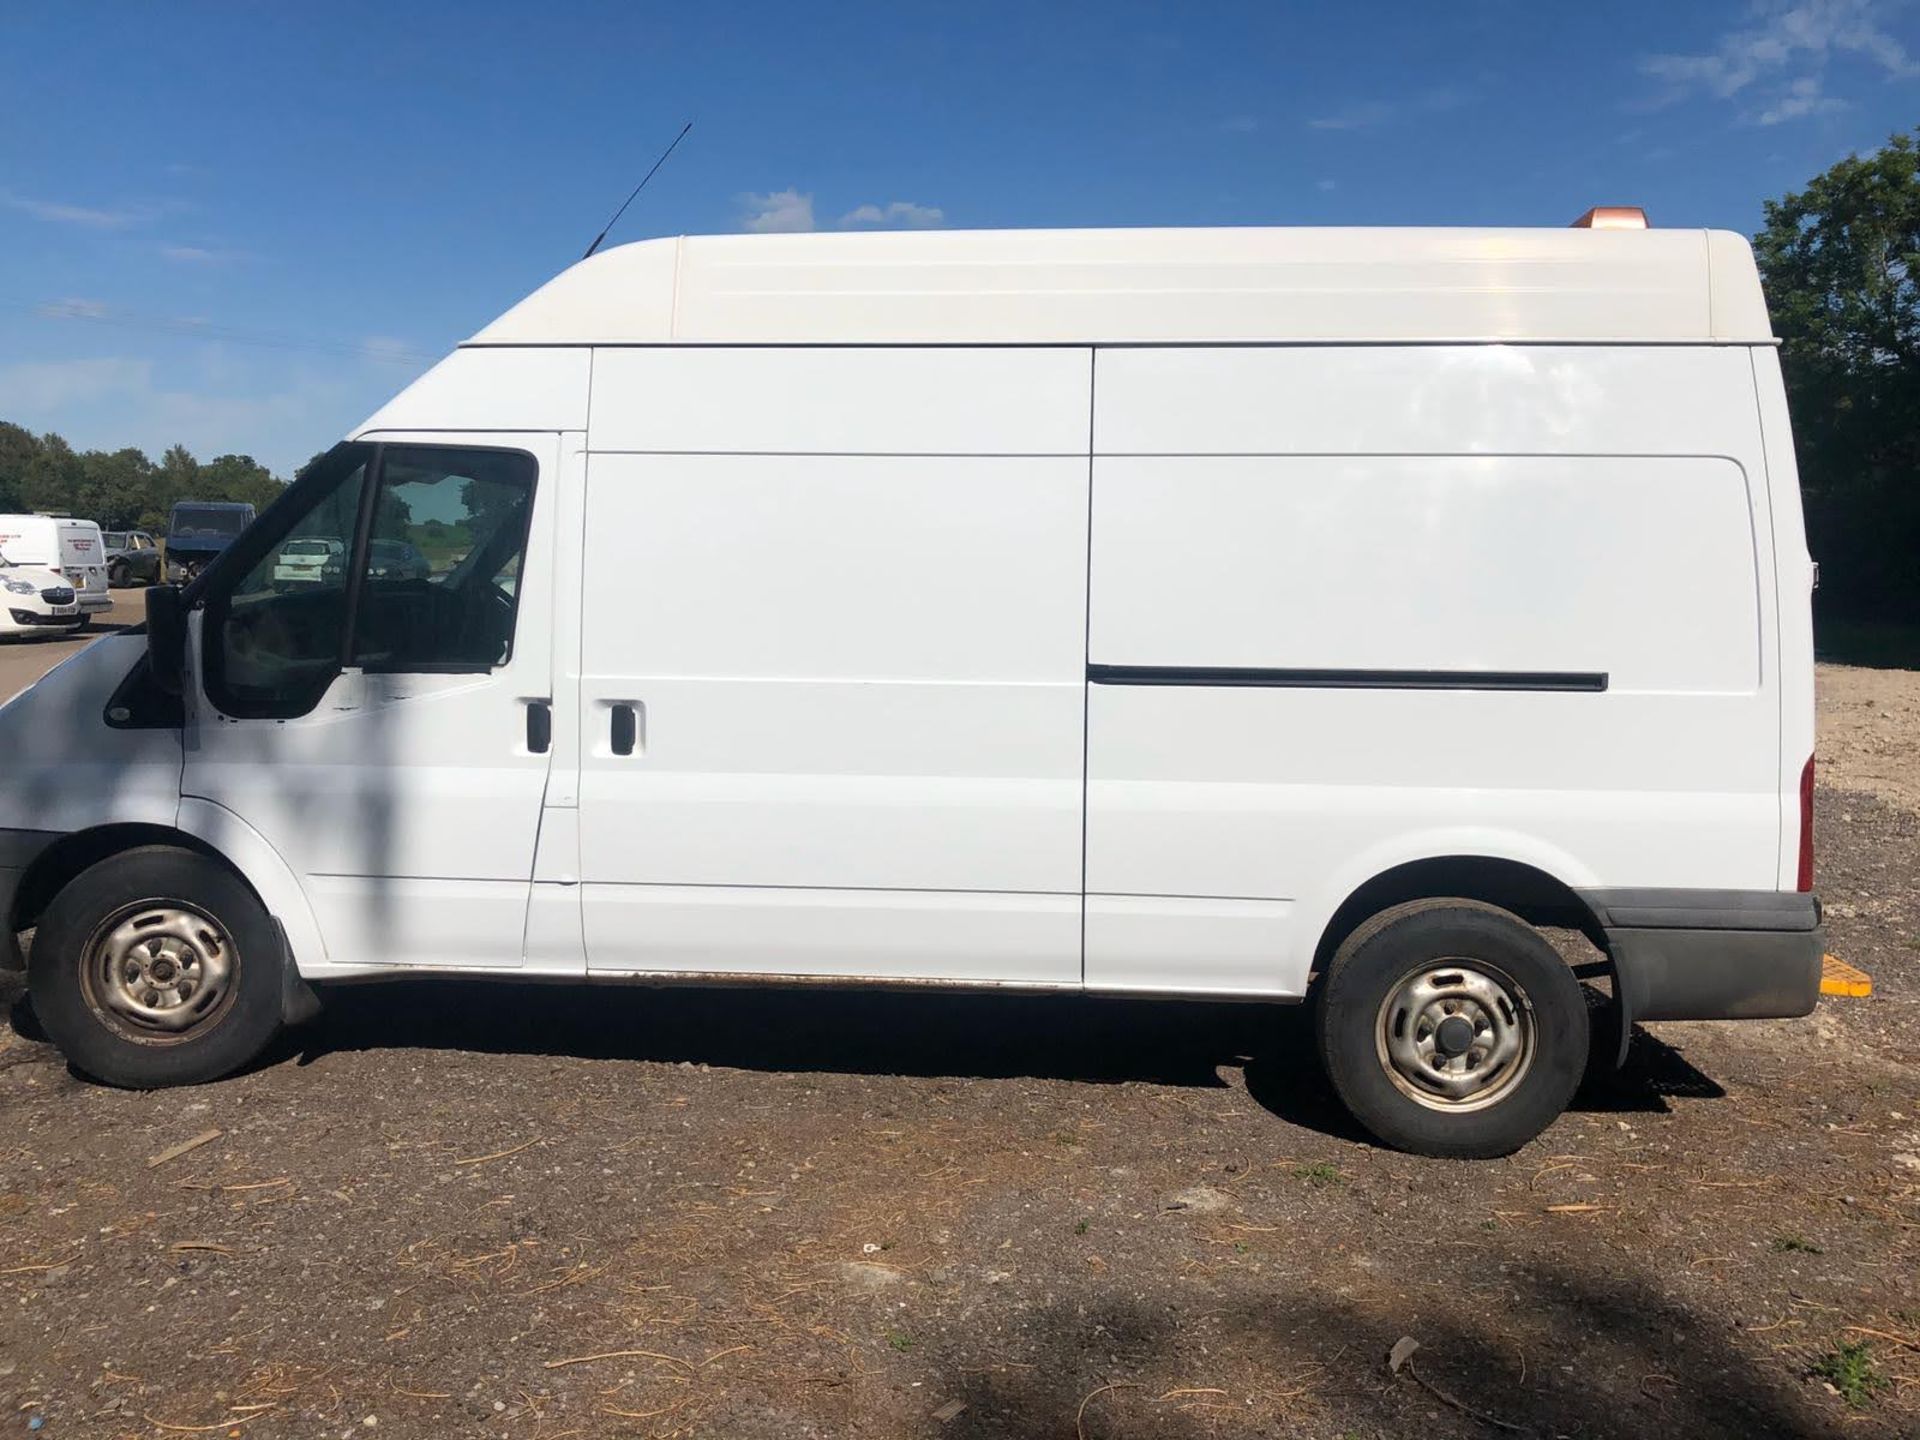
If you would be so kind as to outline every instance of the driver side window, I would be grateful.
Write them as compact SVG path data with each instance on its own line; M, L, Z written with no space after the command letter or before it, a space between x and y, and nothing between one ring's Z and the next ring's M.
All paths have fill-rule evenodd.
M337 558L352 542L366 484L370 447L358 447L320 463L339 470L308 494L309 505L232 581L214 572L203 630L207 694L223 713L242 718L289 718L310 712L340 669L348 598L347 574ZM277 513L270 509L264 523L271 524Z
M223 713L240 718L292 718L310 713L345 664L383 673L483 673L510 658L537 465L525 452L447 447L342 445L235 545L231 564L214 573L206 598L204 661L206 694Z
M353 662L371 671L450 672L490 669L511 657L518 588L502 572L516 572L525 550L535 468L532 458L520 452L393 446L384 452L358 607Z

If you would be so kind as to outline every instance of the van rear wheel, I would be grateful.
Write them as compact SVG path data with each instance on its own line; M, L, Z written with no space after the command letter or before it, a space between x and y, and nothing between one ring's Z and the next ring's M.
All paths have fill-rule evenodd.
M42 917L29 956L29 990L37 1018L76 1069L108 1084L141 1089L208 1082L243 1067L263 1051L281 1027L284 959L278 933L254 894L226 868L202 854L167 846L151 846L110 857L80 873L57 894Z
M1573 972L1539 933L1507 911L1477 901L1446 899L1414 902L1387 910L1364 923L1341 945L1321 982L1318 1041L1329 1078L1351 1114L1377 1138L1398 1149L1436 1157L1491 1158L1510 1153L1542 1132L1564 1109L1585 1073L1589 1044L1588 1010Z

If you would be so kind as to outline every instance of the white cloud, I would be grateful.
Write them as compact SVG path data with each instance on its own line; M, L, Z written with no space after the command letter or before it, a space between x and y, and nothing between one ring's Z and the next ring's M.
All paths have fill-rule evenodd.
M789 188L783 191L761 194L748 192L739 198L747 213L741 225L744 230L756 233L797 232L814 230L813 195Z
M68 318L99 319L106 318L111 312L111 308L103 301L76 297L46 303L37 307L38 313L46 318Z
M143 208L108 210L34 198L0 190L0 203L42 222L71 224L89 228L104 229L124 228L151 218L151 211Z
M166 259L175 263L205 265L220 265L246 258L243 252L236 250L218 249L184 245L166 245L161 247L160 254Z
M1308 128L1323 131L1344 131L1375 128L1403 119L1442 113L1460 108L1472 98L1467 92L1453 88L1439 88L1396 101L1366 101L1350 104L1328 114L1311 118L1307 122Z
M1392 119L1396 113L1394 107L1385 102L1375 101L1352 104L1328 115L1309 119L1307 127L1317 130L1337 131L1369 128L1383 124Z
M1707 54L1650 54L1639 61L1641 73L1661 84L1662 91L1646 103L1651 109L1700 94L1731 101L1756 86L1768 94L1758 113L1749 117L1764 125L1843 108L1843 102L1823 95L1822 76L1831 59L1844 56L1877 68L1891 79L1920 76L1920 66L1883 24L1886 7L1881 0L1804 0L1790 5L1768 0L1755 10L1759 23L1727 33Z
M100 358L0 364L0 416L36 431L57 430L78 448L138 446L155 456L177 441L203 457L224 453L251 453L283 476L375 409L431 360L401 338L369 334L356 341L253 335L184 316L148 316L130 321L126 313L91 299L69 299L38 306L38 313L54 319L81 319L161 332L145 345L136 340ZM275 353L296 348L322 352L310 355Z
M376 364L396 366L416 369L430 362L430 358L417 351L405 339L380 335L371 335L360 342L360 351L364 358Z
M1820 113L1827 113L1847 108L1845 102L1822 94L1822 79L1817 76L1805 76L1793 81L1787 92L1758 114L1757 123L1764 126L1776 124Z
M871 203L863 204L841 217L838 223L842 227L862 225L900 226L911 228L927 228L941 226L945 221L944 211L938 207L925 206L905 201L893 201L883 206Z
M377 364L423 368L437 357L415 348L408 340L377 334L358 341L321 333L274 332L226 325L202 316L126 310L95 299L68 298L36 305L35 314L54 320L82 320L122 329L202 340L212 345L234 345L284 351L302 351L371 361Z
M1260 123L1256 117L1248 113L1232 116L1221 122L1220 129L1228 133L1245 134L1257 131Z
M95 401L112 394L142 391L151 384L152 362L117 356L49 362L22 362L0 368L0 413L15 417L59 410L69 406Z
M1316 182L1316 188L1322 192L1330 192L1338 189L1338 182L1331 179L1322 179Z
M378 407L397 387L394 375L377 367L253 356L243 366L229 363L216 346L200 346L188 353L173 352L165 360L124 354L98 358L0 365L0 415L35 431L57 430L79 449L137 446L156 458L172 443L180 442L203 458L225 453L251 453L282 476Z

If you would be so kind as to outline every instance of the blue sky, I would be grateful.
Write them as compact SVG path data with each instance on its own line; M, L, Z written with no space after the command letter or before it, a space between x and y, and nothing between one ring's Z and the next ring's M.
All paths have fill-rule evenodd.
M612 236L924 223L969 227L1176 224L1563 224L1593 203L1643 203L1657 225L1757 228L1762 201L1920 121L1920 15L1908 0L1363 3L1286 3L618 4L91 4L8 0L0 29L0 416L87 446L249 452L283 472L336 439L445 350L575 258L685 118L696 128Z

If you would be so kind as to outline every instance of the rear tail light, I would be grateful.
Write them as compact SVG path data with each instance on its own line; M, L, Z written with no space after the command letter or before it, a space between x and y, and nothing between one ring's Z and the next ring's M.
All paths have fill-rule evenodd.
M47 567L50 573L57 575L63 575L64 571L62 567L57 565L52 565Z
M1801 892L1811 892L1813 888L1814 868L1813 823L1815 772L1815 759L1811 755L1806 762L1800 777L1799 792L1800 816L1797 876L1797 889Z

